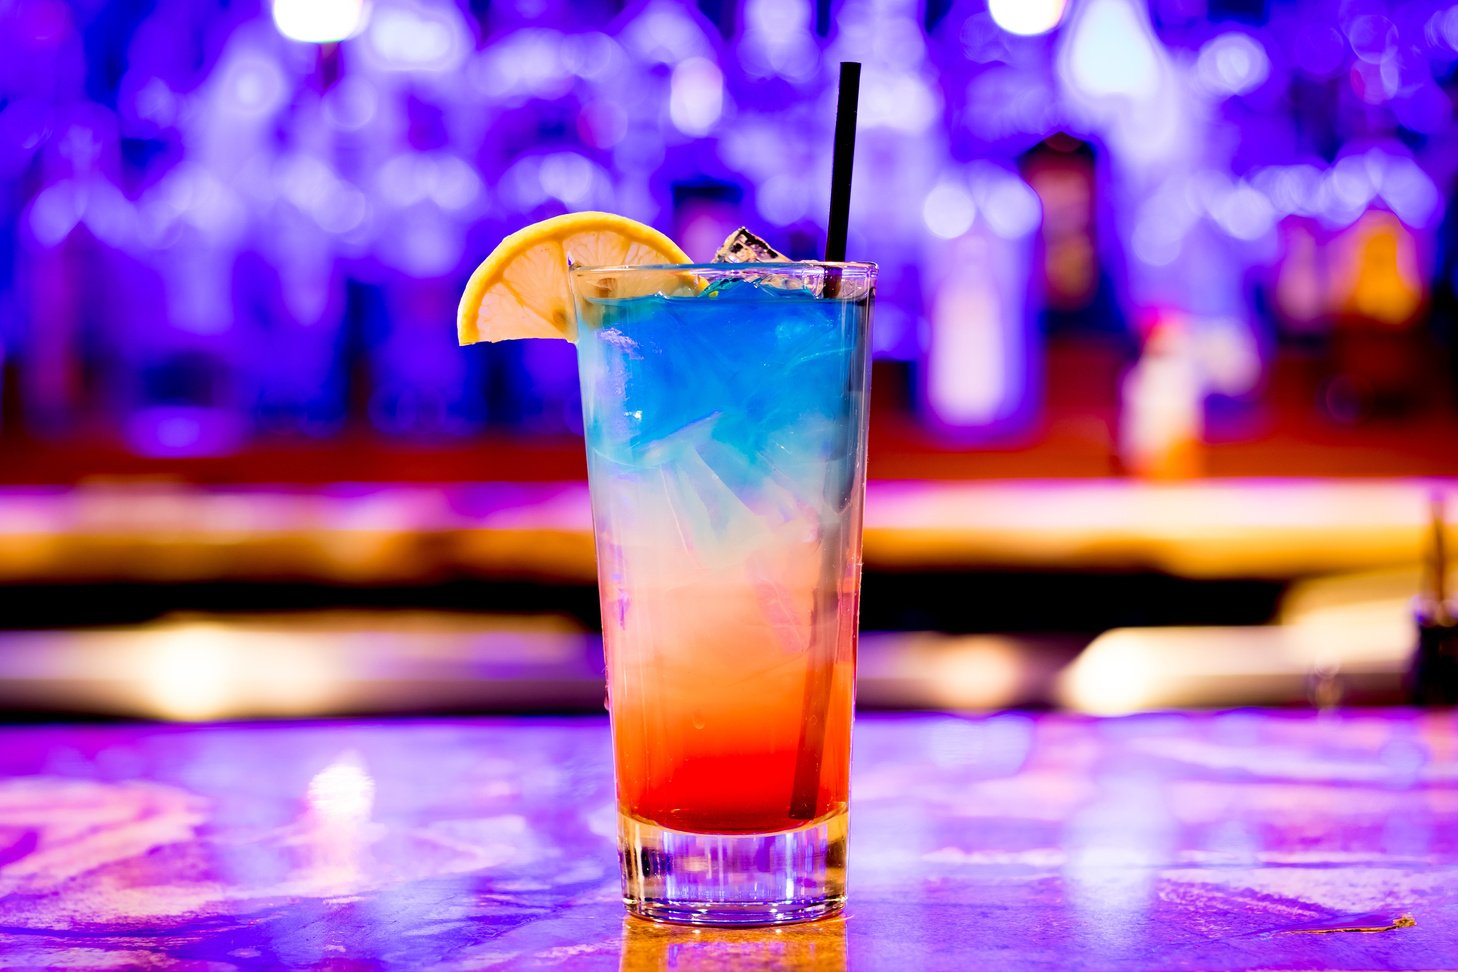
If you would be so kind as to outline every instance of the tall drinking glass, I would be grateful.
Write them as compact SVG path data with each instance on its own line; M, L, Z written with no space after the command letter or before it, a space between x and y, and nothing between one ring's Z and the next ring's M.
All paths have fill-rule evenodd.
M789 923L834 914L844 904L849 764L859 597L868 381L868 338L876 270L873 264L776 263L575 269L572 273L612 728L624 897L629 911L642 917L703 924Z

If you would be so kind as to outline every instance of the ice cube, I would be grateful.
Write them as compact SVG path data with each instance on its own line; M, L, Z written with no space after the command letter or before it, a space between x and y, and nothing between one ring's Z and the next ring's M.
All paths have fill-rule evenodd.
M663 467L662 473L672 516L700 562L704 567L717 568L738 562L763 543L767 535L767 528L741 496L718 476L696 451L686 450L671 468Z
M756 263L791 262L789 258L776 250L762 238L741 226L726 239L714 256L713 263Z

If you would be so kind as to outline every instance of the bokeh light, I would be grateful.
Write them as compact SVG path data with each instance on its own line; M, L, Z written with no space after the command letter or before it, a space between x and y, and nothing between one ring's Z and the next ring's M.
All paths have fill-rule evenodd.
M1067 5L1067 0L989 0L988 9L995 22L1009 33L1024 36L1031 36L1046 33L1059 25Z
M355 35L364 23L367 11L366 0L272 0L272 14L274 22L284 36L296 41L320 44L343 41Z

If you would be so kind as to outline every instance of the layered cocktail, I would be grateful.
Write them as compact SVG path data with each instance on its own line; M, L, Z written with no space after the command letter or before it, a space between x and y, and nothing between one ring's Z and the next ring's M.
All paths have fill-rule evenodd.
M859 588L869 324L876 269L868 264L769 263L574 269L572 277L613 735L625 898L631 911L654 918L715 923L795 921L832 913L843 904L846 816Z
M624 897L630 912L659 920L720 924L789 923L835 913L844 903L849 762L859 595L869 329L876 269L871 263L791 263L744 229L730 237L715 264L694 265L676 244L651 227L608 213L555 216L507 236L474 271L461 299L456 325L462 343L545 337L577 342L598 563L614 753Z

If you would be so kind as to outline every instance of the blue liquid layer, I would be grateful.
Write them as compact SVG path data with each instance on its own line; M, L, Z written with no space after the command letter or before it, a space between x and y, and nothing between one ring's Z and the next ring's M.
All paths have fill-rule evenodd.
M838 515L850 498L864 389L863 305L750 282L730 281L695 297L641 297L593 301L602 317L581 329L578 350L589 461L596 488L607 478L667 482L691 495L700 542L743 526L746 512L766 526L808 513L825 517Z

